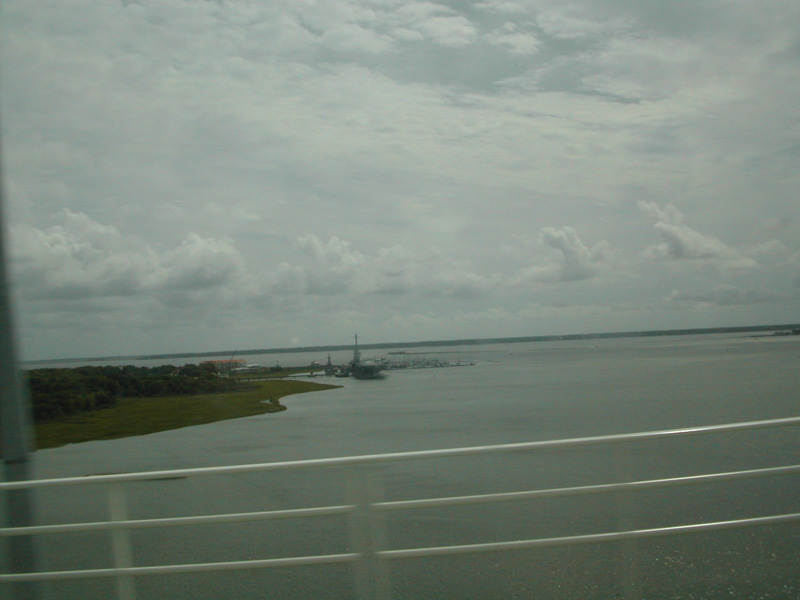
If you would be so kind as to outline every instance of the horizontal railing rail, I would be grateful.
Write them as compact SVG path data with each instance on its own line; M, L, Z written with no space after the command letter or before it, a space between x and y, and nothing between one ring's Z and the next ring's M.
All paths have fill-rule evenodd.
M664 479L537 490L384 502L371 503L372 509L380 511L392 511L528 500L546 498L621 492L677 486L800 474L800 465L788 466ZM299 509L162 518L119 521L109 521L0 528L0 536L10 537L14 536L103 531L114 529L137 529L229 523L350 514L356 510L357 505L340 505Z
M678 437L800 425L800 417L786 418L645 432L574 438L494 445L367 455L276 462L255 464L140 472L134 473L96 475L89 477L77 477L8 482L0 482L0 490L29 489L66 485L80 485L96 483L127 482L184 477L221 475L278 470L370 464L510 452L553 449L654 440L673 437Z
M150 519L77 523L6 528L0 529L0 536L14 536L97 531L105 531L113 529L137 529L216 524L296 518L350 514L355 509L354 505L319 507L312 508L209 515Z
M374 554L379 558L397 559L504 551L626 541L649 538L800 522L800 512L773 516L627 531L502 542L378 551ZM2 579L9 582L26 581L43 581L131 576L155 575L252 569L306 565L356 562L362 558L362 554L355 553L207 563L82 570L1 575Z
M0 491L76 486L108 486L111 520L103 521L0 528L0 538L98 531L107 531L112 535L114 568L0 574L0 583L95 578L118 578L119 599L130 600L136 598L132 577L176 573L188 573L268 568L318 564L352 563L356 565L356 597L360 600L387 600L390 596L388 562L396 559L503 551L585 544L593 544L739 528L778 525L800 522L800 512L712 522L559 537L404 549L386 549L383 515L390 511L409 510L599 494L616 494L652 489L794 475L800 474L800 464L678 477L556 488L394 501L383 501L376 489L379 485L365 467L403 461L612 444L800 425L800 417L647 432L484 446L229 466L9 482L0 483ZM130 482L338 466L350 467L352 477L348 504L294 509L147 519L128 519L123 485ZM134 566L131 559L129 531L139 529L236 523L282 519L322 517L341 514L349 518L353 552L323 555L170 565Z

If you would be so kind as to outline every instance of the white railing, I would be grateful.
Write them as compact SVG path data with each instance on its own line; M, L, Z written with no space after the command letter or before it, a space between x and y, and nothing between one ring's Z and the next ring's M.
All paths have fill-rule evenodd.
M390 511L409 510L595 494L624 493L641 490L800 474L800 465L793 465L700 475L561 488L383 502L381 485L373 466L402 461L627 443L641 441L800 425L800 417L660 431L489 446L267 463L263 464L189 469L0 483L1 492L71 486L107 486L110 521L0 528L0 537L30 536L107 530L111 537L113 568L44 572L0 574L0 584L90 578L116 578L119 600L132 600L136 597L135 577L169 574L270 568L331 563L353 563L356 588L355 597L361 600L388 600L390 596L389 562L397 559L613 542L716 530L783 524L800 521L800 512L731 520L573 536L394 550L387 548L383 516ZM182 477L197 477L330 467L347 467L350 477L347 504L298 509L134 520L128 518L124 485L131 482ZM138 529L314 517L346 514L349 519L351 553L177 565L135 566L132 557L130 531Z

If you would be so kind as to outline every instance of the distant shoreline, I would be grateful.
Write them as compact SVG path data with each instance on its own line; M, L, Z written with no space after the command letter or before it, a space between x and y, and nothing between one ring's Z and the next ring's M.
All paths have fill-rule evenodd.
M789 330L800 328L800 324L785 324L781 325L771 325L659 330L534 336L421 341L413 342L397 342L366 344L360 344L360 349L381 349L450 346L470 346L496 344L523 343L595 339L714 334L725 333L745 333ZM21 361L25 365L33 365L41 363L100 362L115 360L156 360L186 358L199 358L235 354L244 355L279 354L317 352L329 352L351 350L353 345L327 345L323 346L291 347L264 349L230 350L142 355L60 359Z

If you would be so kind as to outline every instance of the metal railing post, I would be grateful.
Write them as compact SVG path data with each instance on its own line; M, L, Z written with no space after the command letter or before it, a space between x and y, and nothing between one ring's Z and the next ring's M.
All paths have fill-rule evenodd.
M114 568L129 568L133 566L133 559L130 538L130 533L127 528L114 527L110 532ZM111 483L108 488L110 522L119 522L128 520L126 493L122 483ZM133 576L121 574L116 577L119 600L136 600L135 581Z
M380 559L377 553L386 548L386 539L383 515L372 506L384 499L382 479L377 465L352 465L348 470L348 503L356 507L350 517L350 534L353 551L360 555L355 566L356 599L361 600L390 600L389 570L388 561Z
M369 469L366 474L368 509L368 524L371 537L373 551L377 554L374 562L375 594L376 600L391 600L389 561L380 557L379 553L388 548L388 543L386 531L385 516L383 512L375 509L375 505L385 501L385 494L382 468L376 465Z
M641 583L640 542L636 539L621 542L618 550L619 570L621 582L622 597L626 600L637 600L641 598ZM632 490L621 489L614 493L617 517L617 531L626 531L635 529L636 525L638 510L637 504L632 500ZM614 448L613 457L617 482L628 482L632 481L633 468L630 462L632 455L628 446L618 445Z

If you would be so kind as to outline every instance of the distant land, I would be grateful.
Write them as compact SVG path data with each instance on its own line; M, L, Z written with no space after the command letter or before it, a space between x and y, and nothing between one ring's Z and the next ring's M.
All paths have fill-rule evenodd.
M769 325L660 330L533 336L515 337L437 340L364 344L359 345L361 349L387 349L444 346L470 346L494 344L525 343L593 339L692 335L728 333L748 333L778 331L792 331L800 329L800 324L786 324L782 325ZM352 344L338 345L273 348L269 349L224 350L193 353L176 353L143 355L24 361L24 364L69 362L87 362L115 360L159 360L175 358L198 358L229 355L244 355L277 354L339 351L352 349Z

